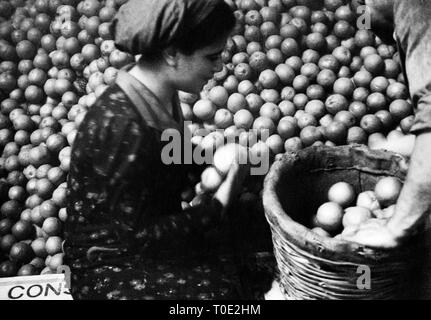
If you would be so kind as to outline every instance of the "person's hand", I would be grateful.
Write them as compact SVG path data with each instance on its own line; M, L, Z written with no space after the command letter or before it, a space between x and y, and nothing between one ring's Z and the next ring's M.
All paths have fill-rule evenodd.
M386 220L371 219L355 228L351 229L350 233L343 234L342 239L353 242L358 243L365 246L370 247L377 249L393 249L399 247L401 244L402 239L395 234L388 226Z
M240 191L244 181L249 171L249 164L239 164L236 162L234 162L231 167L224 181L216 192L214 196L221 204L223 208L227 208L232 200Z

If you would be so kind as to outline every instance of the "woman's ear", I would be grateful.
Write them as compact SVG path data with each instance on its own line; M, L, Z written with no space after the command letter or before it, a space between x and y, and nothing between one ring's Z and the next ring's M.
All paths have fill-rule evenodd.
M168 66L172 67L176 67L178 63L178 50L172 47L167 47L169 48L164 49L162 53L163 60L167 63Z

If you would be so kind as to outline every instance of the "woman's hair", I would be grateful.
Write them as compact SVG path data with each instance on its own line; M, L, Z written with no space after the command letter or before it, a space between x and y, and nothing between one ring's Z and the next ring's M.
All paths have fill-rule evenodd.
M177 38L172 41L171 46L177 49L184 54L189 55L196 51L212 44L225 37L227 37L234 28L236 23L236 19L230 6L223 1L218 4L208 16L197 25L192 28L188 28L184 25L184 30ZM161 57L161 50L151 51L143 52L140 61L158 61Z
M235 26L236 20L232 10L226 2L221 1L214 9L203 21L193 28L182 34L173 44L173 46L185 54L191 54L196 50L201 49L214 43L223 38L228 36Z

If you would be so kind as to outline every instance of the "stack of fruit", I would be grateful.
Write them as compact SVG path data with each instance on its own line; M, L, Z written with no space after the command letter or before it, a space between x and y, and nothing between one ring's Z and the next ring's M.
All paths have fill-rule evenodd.
M17 1L0 1L0 34L0 77L1 111L0 144L2 152L0 159L1 174L0 261L0 276L30 275L56 272L58 266L63 265L62 240L62 224L66 219L66 181L70 160L70 152L77 130L87 111L106 87L114 81L118 69L133 61L134 57L116 49L109 30L110 21L124 1L102 1L49 0Z
M328 192L328 198L329 202L322 204L318 209L313 222L314 226L313 231L322 236L330 237L334 236L337 238L350 235L356 231L359 226L366 224L379 224L383 225L391 218L395 211L395 205L400 193L403 184L397 179L393 177L385 177L378 181L373 191L364 191L356 195L353 187L349 184L345 182L340 182L333 185Z
M191 121L192 143L212 152L227 141L235 141L259 156L269 154L274 157L286 151L294 151L312 145L336 145L350 143L370 143L387 135L398 136L408 132L412 122L412 109L400 69L398 56L393 46L384 44L368 30L357 30L355 15L344 0L226 0L234 8L238 23L222 55L224 67L208 84L200 96L180 92L184 118ZM108 85L113 83L118 69L135 59L131 56L116 49L109 30L111 20L124 0L0 0L0 232L0 276L28 275L54 272L62 262L62 224L68 216L65 207L66 181L70 159L70 152L77 130L87 111ZM187 202L193 197L192 193L213 192L226 171L217 165L202 176L203 182L195 187L196 177L189 178L193 185L183 193ZM257 203L262 179L256 179L256 184L245 187L241 201Z

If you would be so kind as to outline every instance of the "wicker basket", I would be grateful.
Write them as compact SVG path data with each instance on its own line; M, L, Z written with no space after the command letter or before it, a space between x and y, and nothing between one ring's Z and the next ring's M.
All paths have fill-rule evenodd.
M266 217L271 227L274 249L280 275L280 285L287 299L388 299L405 298L405 286L416 257L420 256L423 249L417 237L400 249L387 251L371 249L351 242L319 236L305 226L311 226L312 218L321 204L327 201L327 190L336 182L344 181L353 185L357 193L373 189L378 179L384 176L394 176L403 181L407 168L405 160L401 157L391 153L380 151L372 151L363 146L324 147L307 148L296 153L288 153L273 165L265 180L263 199ZM367 266L371 272L371 289L361 289L357 282L363 272L362 266Z

